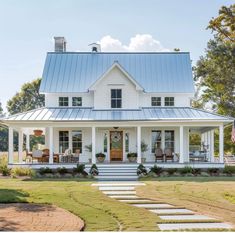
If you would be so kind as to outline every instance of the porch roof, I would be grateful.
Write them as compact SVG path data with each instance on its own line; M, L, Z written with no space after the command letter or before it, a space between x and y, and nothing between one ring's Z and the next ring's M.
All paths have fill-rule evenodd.
M152 107L137 109L105 110L99 110L91 108L64 107L51 107L49 108L45 107L26 112L13 115L3 119L2 118L3 122L10 122L37 121L35 122L44 121L109 121L184 121L182 120L191 121L210 121L231 122L235 119L228 117L197 109L189 107Z

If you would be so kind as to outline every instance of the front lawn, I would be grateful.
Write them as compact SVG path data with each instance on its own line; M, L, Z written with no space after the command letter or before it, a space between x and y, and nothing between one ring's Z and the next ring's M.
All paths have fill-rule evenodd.
M159 219L156 214L152 213L141 208L136 208L124 203L122 203L107 197L100 192L97 188L91 186L91 182L87 181L69 180L39 180L25 181L18 179L0 179L0 203L13 202L47 203L56 205L69 211L80 217L84 220L86 225L85 228L86 231L117 231L121 230L126 231L156 231L157 227L156 223Z
M155 200L173 204L178 206L185 207L206 215L214 217L222 221L232 223L235 227L235 177L160 177L158 178L145 178L145 182L148 186L143 186L137 188L137 195Z

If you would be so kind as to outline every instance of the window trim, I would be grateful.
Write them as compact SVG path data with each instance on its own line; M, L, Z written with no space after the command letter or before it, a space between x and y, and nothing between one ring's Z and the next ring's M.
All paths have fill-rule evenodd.
M156 107L160 107L161 106L161 102L162 98L158 96L152 96L151 99L151 106ZM156 105L152 104L155 103L156 103ZM153 99L156 98L156 100Z
M122 90L121 88L117 88L115 89L110 89L110 100L111 108L114 109L120 109L122 108ZM115 91L116 91L115 95L116 93L116 96L114 97L112 97L112 92ZM121 97L117 97L118 94L117 93L117 91L120 91L120 95ZM118 107L118 101L120 101L120 107ZM115 101L115 106L112 105L113 101Z
M59 96L58 101L59 108L60 107L68 107L69 105L69 97L67 96ZM67 105L64 105L65 102L67 102ZM64 100L66 97L67 101ZM63 100L60 99L64 98L63 99ZM63 105L60 104L63 103Z

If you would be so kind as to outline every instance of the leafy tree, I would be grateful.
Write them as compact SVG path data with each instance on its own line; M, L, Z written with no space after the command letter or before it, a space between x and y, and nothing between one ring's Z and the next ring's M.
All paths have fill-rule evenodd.
M31 82L25 83L21 88L20 92L16 93L7 103L7 109L10 114L14 114L34 109L40 107L44 106L44 95L39 94L39 89L41 81L41 79L39 78Z
M3 115L3 111L2 104L0 101L0 117L4 116Z
M208 29L212 29L213 32L216 32L216 34L221 40L231 42L235 42L235 4L232 5L228 7L224 6L223 5L219 11L219 16L215 18L212 18L209 23Z

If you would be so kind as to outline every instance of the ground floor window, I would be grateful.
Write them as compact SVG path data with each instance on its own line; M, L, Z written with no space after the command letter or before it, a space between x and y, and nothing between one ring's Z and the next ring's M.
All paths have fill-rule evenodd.
M153 130L152 133L152 144L151 142L152 147L151 149L152 153L155 153L156 148L161 148L161 142L162 138L161 131L155 130Z
M103 141L104 145L103 144L104 148L105 149L103 149L105 154L106 153L107 153L108 144L108 140L107 133L105 133L104 136L104 143Z
M174 151L174 131L172 130L168 130L166 131L165 132L165 149L171 149L173 153Z
M66 149L70 148L69 147L69 132L67 131L59 131L59 147L60 153L64 153Z
M72 131L72 149L73 153L82 153L82 131L78 130L74 131Z
M129 150L129 133L126 133L125 136L125 152L127 152L128 154Z

